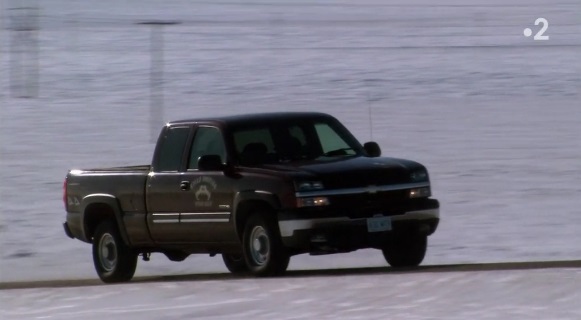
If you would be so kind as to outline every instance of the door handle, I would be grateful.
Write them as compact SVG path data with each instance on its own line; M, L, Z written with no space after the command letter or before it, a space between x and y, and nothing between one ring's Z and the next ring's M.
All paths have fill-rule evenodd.
M190 186L190 182L188 181L183 181L181 182L180 183L180 188L182 191L186 191L189 190Z

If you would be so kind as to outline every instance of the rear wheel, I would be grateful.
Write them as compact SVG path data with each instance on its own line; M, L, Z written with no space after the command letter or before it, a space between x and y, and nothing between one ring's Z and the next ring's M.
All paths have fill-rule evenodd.
M116 225L111 221L105 221L97 226L93 239L93 245L92 249L94 265L98 275L103 282L108 283L124 282L132 279L136 269L138 254L134 252L123 243Z
M272 276L279 275L285 272L289 264L290 258L282 243L278 227L275 221L268 215L264 213L257 213L250 216L246 223L243 235L243 254L248 270L253 274L257 276Z
M427 236L423 235L415 235L410 234L406 235L395 236L389 240L382 250L385 260L393 267L414 267L420 265L423 260L424 259L427 247Z
M226 267L231 273L236 274L247 272L248 270L244 257L242 255L230 254L222 254L222 257Z

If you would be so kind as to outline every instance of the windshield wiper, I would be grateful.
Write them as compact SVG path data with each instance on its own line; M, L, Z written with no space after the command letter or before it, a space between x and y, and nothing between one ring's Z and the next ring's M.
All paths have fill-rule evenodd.
M278 159L279 162L288 162L293 161L304 160L313 159L313 158L305 154L292 154L294 155L289 155L279 156Z
M330 151L323 154L323 156L331 157L333 156L337 156L350 155L345 152L346 151L355 151L355 149L350 147L345 147L347 148L342 148Z

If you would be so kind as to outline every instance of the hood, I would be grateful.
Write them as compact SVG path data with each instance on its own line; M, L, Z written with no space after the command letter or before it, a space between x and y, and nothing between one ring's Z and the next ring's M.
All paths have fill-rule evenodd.
M411 182L410 174L418 170L425 170L425 167L418 163L413 161L403 159L380 157L372 158L360 156L361 157L344 157L327 161L323 160L303 162L292 162L281 164L264 165L265 169L287 172L294 175L301 176L306 180L312 180L321 181L326 188L331 188L360 187L372 185L382 185L404 183Z

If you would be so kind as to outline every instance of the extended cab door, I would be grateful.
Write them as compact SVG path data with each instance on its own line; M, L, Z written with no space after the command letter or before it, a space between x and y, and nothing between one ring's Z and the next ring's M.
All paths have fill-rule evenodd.
M186 147L192 135L192 126L178 126L166 127L164 134L160 137L153 162L152 170L149 175L145 190L147 210L147 221L152 239L156 242L170 243L183 242L185 237L179 223L180 212L184 210L182 206L184 202L182 198L184 192L181 187L181 183L184 179L184 166L186 154Z

